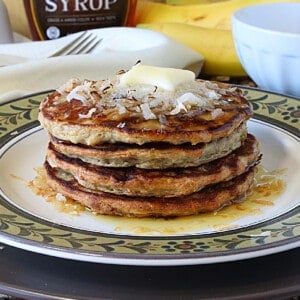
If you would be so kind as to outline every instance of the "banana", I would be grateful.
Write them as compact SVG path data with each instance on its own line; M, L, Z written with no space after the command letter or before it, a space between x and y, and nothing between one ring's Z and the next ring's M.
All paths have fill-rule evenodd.
M170 23L174 22L200 26L210 28L231 30L231 16L234 11L244 6L255 4L273 2L300 2L300 0L288 1L290 0L234 0L199 4L181 5L173 5L143 0L138 0L135 15L135 24L142 23Z
M204 56L205 61L201 73L206 75L213 76L247 76L237 56L234 46L232 35L230 30L226 30L214 29L179 23L149 23L147 24L139 24L138 27L145 28L158 31L188 46Z

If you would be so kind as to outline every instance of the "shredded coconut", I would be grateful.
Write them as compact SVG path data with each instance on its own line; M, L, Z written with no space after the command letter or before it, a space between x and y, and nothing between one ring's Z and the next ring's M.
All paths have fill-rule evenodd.
M175 115L179 113L182 109L183 110L186 112L193 106L198 106L202 107L207 105L207 102L201 98L196 96L192 93L189 92L182 95L178 98L176 100L176 106L170 113L171 115Z
M126 124L125 122L122 122L118 124L117 127L118 128L124 128Z
M164 116L175 115L182 113L193 114L194 111L205 110L209 110L213 119L224 113L221 108L215 108L216 104L223 105L229 102L222 99L222 95L226 94L226 89L220 87L215 83L207 81L194 81L182 84L177 87L175 91L171 91L155 86L144 84L137 84L133 86L125 86L120 83L120 75L116 75L113 79L94 81L74 79L73 78L56 90L63 96L57 96L56 102L79 100L85 105L93 107L85 114L79 114L79 118L91 118L94 113L98 110L104 114L109 111L115 110L120 115L127 113L141 114L145 120L157 119L162 123L168 122ZM232 93L236 90L232 88Z
M67 81L67 82L57 89L57 90L60 94L64 94L64 92L69 92L76 86L81 84L81 81L80 80L76 78L73 78Z
M91 92L91 87L92 81L88 81L86 80L82 82L84 83L78 85L72 89L69 93L66 98L67 101L71 101L73 99L80 100L84 104L88 104L88 100L91 99L92 99Z
M116 103L116 106L120 115L125 114L127 112L126 108L123 104L119 103Z
M97 109L94 107L90 109L87 114L80 114L79 112L79 117L82 118L91 118L94 112L96 112Z
M176 105L176 106L170 113L170 115L174 115L178 114L181 110L185 110L183 111L187 112L187 110L183 103L182 102L178 102Z
M220 116L224 114L223 110L220 108L216 108L218 109L214 109L211 113L212 119L215 119Z
M154 119L158 118L156 116L151 110L148 103L144 103L140 105L142 111L143 117L147 120L152 119Z

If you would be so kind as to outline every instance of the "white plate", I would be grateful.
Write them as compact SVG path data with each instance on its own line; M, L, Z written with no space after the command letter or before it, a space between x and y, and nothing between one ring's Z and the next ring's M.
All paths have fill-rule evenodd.
M299 246L300 218L299 210L300 194L299 178L300 178L299 110L298 100L261 91L244 89L244 93L252 103L256 116L249 123L249 130L261 141L263 156L262 165L269 170L286 169L284 180L288 183L282 195L276 198L273 206L260 207L260 213L247 215L225 222L225 226L212 227L207 224L195 226L201 217L185 218L183 223L177 220L133 220L113 217L95 216L87 212L75 216L60 211L42 198L35 195L28 187L27 182L33 179L36 174L33 169L43 164L48 138L36 120L39 103L46 93L15 100L0 106L0 242L32 251L65 258L94 262L139 265L183 265L231 261L274 253L294 248Z

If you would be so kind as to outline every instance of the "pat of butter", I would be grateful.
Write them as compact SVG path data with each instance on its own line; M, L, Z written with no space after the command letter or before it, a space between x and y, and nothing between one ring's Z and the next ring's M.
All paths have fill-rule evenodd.
M152 66L138 64L133 66L130 70L122 75L119 82L123 85L127 85L129 86L137 84L147 84L157 86L166 90L172 91L175 90L178 85L183 83L188 82L195 80L195 75L192 71L172 68L166 68L162 67Z

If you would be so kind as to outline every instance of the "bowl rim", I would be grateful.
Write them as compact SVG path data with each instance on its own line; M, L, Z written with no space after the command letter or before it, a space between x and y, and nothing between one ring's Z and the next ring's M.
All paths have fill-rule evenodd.
M279 34L292 37L295 38L300 38L300 33L290 32L278 30L267 28L261 27L258 25L251 24L241 18L240 14L250 9L251 10L261 7L273 6L288 6L293 5L299 7L299 13L300 11L300 2L274 2L270 3L262 3L250 5L243 7L240 8L233 12L232 17L231 15L232 27L233 31L234 29L234 25L235 23L239 23L245 27L247 27L253 30L257 30L270 34L270 33L275 34Z

